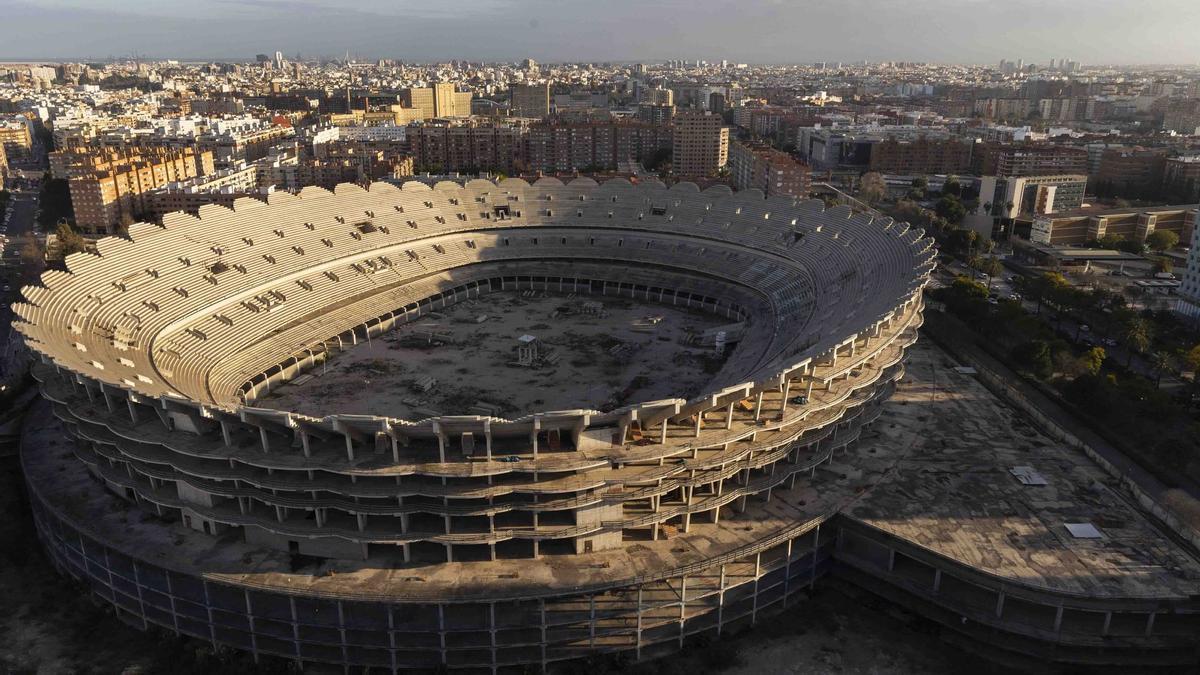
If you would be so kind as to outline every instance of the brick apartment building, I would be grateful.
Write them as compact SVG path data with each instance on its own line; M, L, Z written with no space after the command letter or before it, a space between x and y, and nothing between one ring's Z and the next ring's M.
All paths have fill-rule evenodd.
M766 146L735 141L730 144L729 157L730 173L738 190L755 189L763 191L766 196L783 195L797 197L804 197L808 195L811 183L811 169L805 164L799 162L787 153Z
M184 181L213 172L213 160L211 151L198 152L191 148L142 148L135 150L111 150L89 155L78 154L73 161L67 161L66 167L77 226L86 233L97 235L112 233L124 217L136 218L147 210L143 195L168 183Z
M973 146L971 142L956 138L934 139L922 136L912 140L892 138L887 138L872 146L868 167L870 171L888 174L911 175L962 174L970 171Z
M704 177L714 175L727 165L728 157L729 129L725 126L721 117L705 111L688 109L676 112L674 123L673 148L673 171L677 176L688 177Z
M1060 145L1046 145L1027 143L1004 144L994 143L976 144L972 160L972 173L977 175L1005 177L1014 176L1033 176L1086 174L1088 165L1087 149Z

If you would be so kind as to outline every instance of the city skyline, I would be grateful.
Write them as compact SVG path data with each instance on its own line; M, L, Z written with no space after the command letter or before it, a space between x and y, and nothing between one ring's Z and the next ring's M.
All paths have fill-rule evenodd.
M526 58L557 62L701 59L756 63L798 63L814 61L917 61L941 63L991 63L1003 58L1040 62L1066 57L1088 64L1196 64L1200 58L1190 39L1189 28L1200 22L1200 5L1182 0L1159 1L1156 13L1127 0L1094 3L1070 2L1047 6L1021 0L1001 6L932 0L909 4L854 0L834 6L784 3L779 0L667 2L644 6L621 0L615 3L550 3L543 0L468 0L451 10L436 6L393 6L373 0L348 4L326 0L211 0L167 7L142 3L0 0L6 20L0 34L0 60L95 60L136 53L150 59L243 60L263 50L317 57L338 57L348 52L368 59L510 61ZM1140 35L1156 35L1153 41L1122 39L1135 28Z

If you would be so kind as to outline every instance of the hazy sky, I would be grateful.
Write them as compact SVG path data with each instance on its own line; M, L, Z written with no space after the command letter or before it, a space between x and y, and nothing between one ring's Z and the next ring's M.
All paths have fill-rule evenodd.
M571 61L696 59L783 63L822 60L909 60L955 62L992 62L1005 58L1039 62L1066 57L1089 63L1200 63L1200 0L421 0L186 0L0 0L0 59L95 59L139 53L151 58L242 59L277 50L311 56L354 54L421 61L454 59Z

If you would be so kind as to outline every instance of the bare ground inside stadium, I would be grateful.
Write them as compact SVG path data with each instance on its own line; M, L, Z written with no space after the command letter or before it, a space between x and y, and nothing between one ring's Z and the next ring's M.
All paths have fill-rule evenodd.
M258 400L257 405L319 416L329 413L366 414L417 419L442 414L470 414L512 417L540 410L610 409L630 402L697 395L725 362L712 345L715 333L731 320L688 309L609 297L559 295L525 291L494 293L451 306L332 357L328 362Z

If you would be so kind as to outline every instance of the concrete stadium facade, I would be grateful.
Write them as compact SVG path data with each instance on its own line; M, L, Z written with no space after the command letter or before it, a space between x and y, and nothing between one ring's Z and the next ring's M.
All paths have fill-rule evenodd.
M516 180L315 189L166 217L164 225L135 224L126 239L101 239L98 253L69 256L67 272L47 272L15 308L26 343L42 357L34 371L55 417L73 438L71 470L153 517L130 534L111 529L82 482L76 498L63 498L47 459L27 447L23 455L38 528L54 562L134 620L259 653L310 661L397 669L445 666L496 670L622 650L642 657L678 649L689 635L725 632L785 606L827 569L838 537L829 523L850 494L822 493L817 468L849 452L904 373L904 359L921 323L921 292L934 266L932 241L906 225L812 202L694 185L544 179L532 184ZM697 309L745 326L739 342L703 394L599 410L551 410L509 419L463 414L414 420L367 415L310 416L258 406L265 394L320 366L333 355L454 303L512 289L618 298ZM356 562L335 577L311 578L278 565L289 556ZM209 548L192 557L153 542L181 523Z

